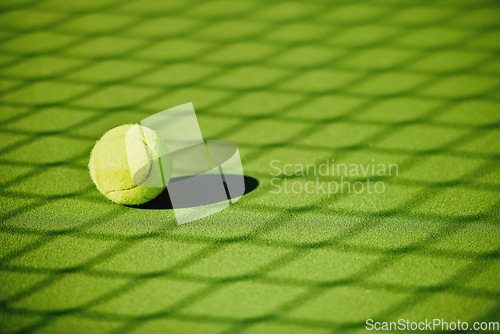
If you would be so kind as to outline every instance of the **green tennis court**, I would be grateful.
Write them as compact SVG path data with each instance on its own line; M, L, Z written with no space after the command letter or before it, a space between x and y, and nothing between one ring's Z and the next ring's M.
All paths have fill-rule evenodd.
M236 1L166 0L128 1L1 0L0 11L0 333L350 333L391 332L367 330L367 321L394 322L404 319L415 323L439 318L447 322L500 322L500 2L492 0L382 1L287 1L241 0ZM86 169L93 144L107 131L118 125L138 122L160 111L192 101L205 140L228 140L238 144L245 176L254 184L240 200L221 212L187 224L176 224L173 210L129 207L112 203L98 192ZM452 332L441 327L434 332Z

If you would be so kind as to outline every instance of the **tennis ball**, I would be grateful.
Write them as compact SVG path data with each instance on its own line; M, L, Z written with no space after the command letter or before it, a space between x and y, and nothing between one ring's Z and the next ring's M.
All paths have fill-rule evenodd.
M149 128L136 124L127 124L109 130L95 145L90 155L89 168L91 177L100 192L114 202L127 205L137 205L145 203L157 197L164 189L170 178L172 163L166 145L156 132Z

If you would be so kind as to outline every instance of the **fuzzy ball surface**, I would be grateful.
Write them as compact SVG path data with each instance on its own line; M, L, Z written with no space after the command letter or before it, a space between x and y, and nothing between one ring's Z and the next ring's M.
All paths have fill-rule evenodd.
M100 192L114 202L126 205L138 205L143 204L157 197L164 189L170 178L172 165L168 150L164 142L156 132L149 128L136 124L126 124L109 130L95 145L90 155L89 168L91 177Z

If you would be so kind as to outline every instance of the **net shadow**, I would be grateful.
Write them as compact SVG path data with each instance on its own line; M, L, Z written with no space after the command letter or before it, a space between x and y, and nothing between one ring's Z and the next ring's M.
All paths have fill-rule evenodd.
M338 20L327 19L329 15L350 7L351 1L327 2L308 14L292 16L280 23L259 14L268 10L263 2L255 1L255 7L235 16L243 28L252 29L253 24L270 24L265 32L256 31L242 39L262 48L276 47L276 51L261 58L233 62L236 57L210 56L240 41L241 37L219 38L214 30L205 37L199 31L213 28L228 19L229 15L199 17L200 10L210 14L201 1L168 10L157 8L148 12L126 10L127 3L112 1L106 6L76 10L53 22L32 28L72 38L74 42L45 50L19 51L9 42L30 33L29 27L7 29L0 39L6 56L0 68L6 81L13 80L14 85L2 89L1 95L7 95L44 80L54 81L66 86L87 85L89 89L57 102L24 101L10 97L2 103L6 106L28 109L9 117L2 115L1 133L5 138L18 137L19 141L8 141L0 148L0 166L27 168L26 172L2 178L1 196L6 199L25 200L25 204L2 208L0 215L0 232L13 238L38 237L35 241L13 250L2 257L0 274L48 274L49 278L28 288L21 289L18 295L1 301L1 314L43 318L17 332L34 332L55 322L65 313L86 320L123 322L117 333L128 333L157 319L176 319L191 323L228 324L228 333L239 333L259 324L274 323L297 326L305 332L325 329L335 332L362 328L364 323L346 320L332 321L328 315L311 320L306 317L290 318L285 314L316 299L333 287L352 287L408 293L408 298L376 313L379 318L402 316L408 309L444 292L451 292L464 298L481 298L486 301L499 301L500 294L491 287L462 285L490 268L500 255L498 248L477 253L472 249L437 249L432 245L482 219L486 225L498 220L499 204L480 214L451 216L439 211L417 213L411 210L430 201L444 191L460 186L473 190L499 192L498 179L476 180L498 167L499 153L480 150L462 150L464 144L480 139L486 132L499 128L499 123L492 120L485 125L459 124L440 117L467 100L498 102L497 87L467 95L440 94L439 84L458 75L471 75L477 82L497 80L495 63L499 49L488 44L486 37L500 28L498 21L483 25L477 19L472 26L467 21L475 11L499 9L494 1L463 4L440 1L432 4L417 2L409 4L372 2L351 13L347 12ZM151 230L138 237L122 235L114 229L110 233L88 230L93 227L115 220L129 208L117 208L102 217L90 211L88 224L63 233L16 226L9 223L19 215L54 205L61 197L31 192L19 192L11 187L36 177L58 165L86 171L86 166L78 161L88 157L87 150L56 162L22 160L12 154L20 147L32 152L34 145L49 135L57 136L62 142L70 139L90 143L96 140L92 134L79 132L80 127L97 127L108 117L118 117L125 105L99 103L98 98L87 104L78 101L109 88L116 88L116 83L138 90L158 89L156 94L132 100L125 106L143 116L158 110L148 102L164 98L167 86L170 96L194 88L194 93L224 93L226 97L210 99L199 110L199 115L220 121L235 121L235 126L222 128L210 138L230 138L263 121L274 120L278 125L303 124L306 130L274 144L244 141L237 145L244 149L246 162L254 162L265 152L276 152L287 147L311 152L319 157L334 152L339 158L364 149L377 152L411 157L400 166L407 170L419 162L438 156L479 159L485 161L470 173L448 183L411 179L387 180L402 185L418 187L422 190L391 210L374 212L345 208L336 210L335 215L366 218L371 224L358 224L341 235L306 244L281 238L263 240L261 236L286 224L304 212L313 212L318 215L333 215L327 198L287 209L260 200L243 207L247 214L275 217L241 237L222 242L223 237L211 234L182 234L183 230ZM237 281L254 281L273 287L297 287L305 289L305 293L260 316L241 319L235 316L184 313L182 309L218 294L220 290ZM124 287L112 290L91 302L60 313L19 307L15 303L51 286L71 272L84 273L92 277L124 278L132 281ZM123 296L154 277L174 278L187 283L207 283L206 289L192 294L165 310L141 316L91 310L92 306ZM320 282L268 275L274 271L296 261L313 249L333 249L363 256L376 256L380 259L343 279ZM96 269L93 265L107 262L125 252L139 242L153 237L185 244L206 243L208 247L167 268L160 267L153 273L118 271L109 266ZM254 246L288 250L285 256L242 275L219 279L201 276L201 272L183 274L181 270L242 241ZM416 253L432 259L468 259L478 263L464 267L446 281L423 288L404 282L369 282L370 278L390 267L406 255ZM78 235L89 239L120 241L118 245L100 256L90 256L87 262L73 267L57 269L23 263L15 265L10 260L43 252L43 246L69 235ZM286 84L309 72L336 70L356 76L361 70L347 61L383 47L389 57L407 53L412 56L378 68L369 68L365 74L341 86L307 91ZM385 219L392 217L408 217L418 221L439 220L443 226L431 235L394 250L375 244L358 244ZM418 151L404 147L376 146L392 135L403 132L411 125L438 126L440 131L468 130L463 136L431 149ZM437 101L442 104L408 122L361 117L370 107L397 97L411 97L430 103ZM295 139L313 136L334 122L380 126L380 131L367 137L356 145L333 148L324 142L309 143ZM41 135L40 128L14 126L54 106L63 106L75 113L97 112L94 116ZM276 96L297 95L300 99L295 105L279 107L265 115L231 112L242 95L265 91ZM306 119L296 112L331 94L366 102L337 116ZM240 86L214 79L229 75L246 66L283 70L287 75L258 86ZM131 17L130 27L91 32L80 31L63 26L89 14L105 12L116 17ZM140 79L182 63L196 64L201 68L215 66L220 70L196 77L194 82L167 83ZM91 69L97 64L125 59L133 62L145 62L151 66L116 79L99 81L95 72L90 78L73 74ZM41 56L59 56L61 60L82 61L78 66L38 76L23 76L23 70L7 71ZM406 91L373 93L373 78L397 71L428 78ZM71 50L102 37L134 38L140 42L135 48L107 55L88 53L88 49ZM152 34L137 28L164 16L200 23L168 36ZM436 55L446 51L481 54L479 59L449 71L430 66ZM194 48L200 43L208 42L209 48L172 60L153 48L170 39L179 40ZM327 60L307 64L287 62L283 58L304 47L312 47L332 53ZM326 27L329 36L323 40L287 40L280 31L296 32L295 25L320 31ZM259 188L252 198L266 195L268 188L265 173L251 171L255 177L245 176L245 194ZM138 208L148 210L172 210L170 199L166 190L156 199ZM65 195L93 204L104 201L93 187ZM35 13L58 12L56 8L38 6L48 1L21 3L13 8ZM432 13L445 13L439 20L401 21L414 9L418 13L410 17L417 20L419 7ZM415 32L436 29L436 39L444 38L441 45L427 45L415 37ZM364 34L358 32L355 39L344 37L368 27L381 38L362 40ZM498 318L498 304L482 318ZM377 15L361 16L367 8L378 11ZM446 34L456 35L456 42L446 43ZM372 82L372 91L358 88ZM414 44L400 42L413 37ZM176 105L169 100L161 106ZM395 31L382 37L386 29Z

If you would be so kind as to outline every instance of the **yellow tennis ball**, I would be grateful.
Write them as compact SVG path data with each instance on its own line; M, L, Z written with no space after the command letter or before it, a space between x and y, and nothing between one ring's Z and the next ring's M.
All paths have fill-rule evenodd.
M90 155L89 168L91 177L100 192L114 202L127 205L137 205L145 203L157 197L164 189L169 181L172 168L172 164L167 147L164 142L156 132L149 128L136 124L128 124L111 129L96 143Z

